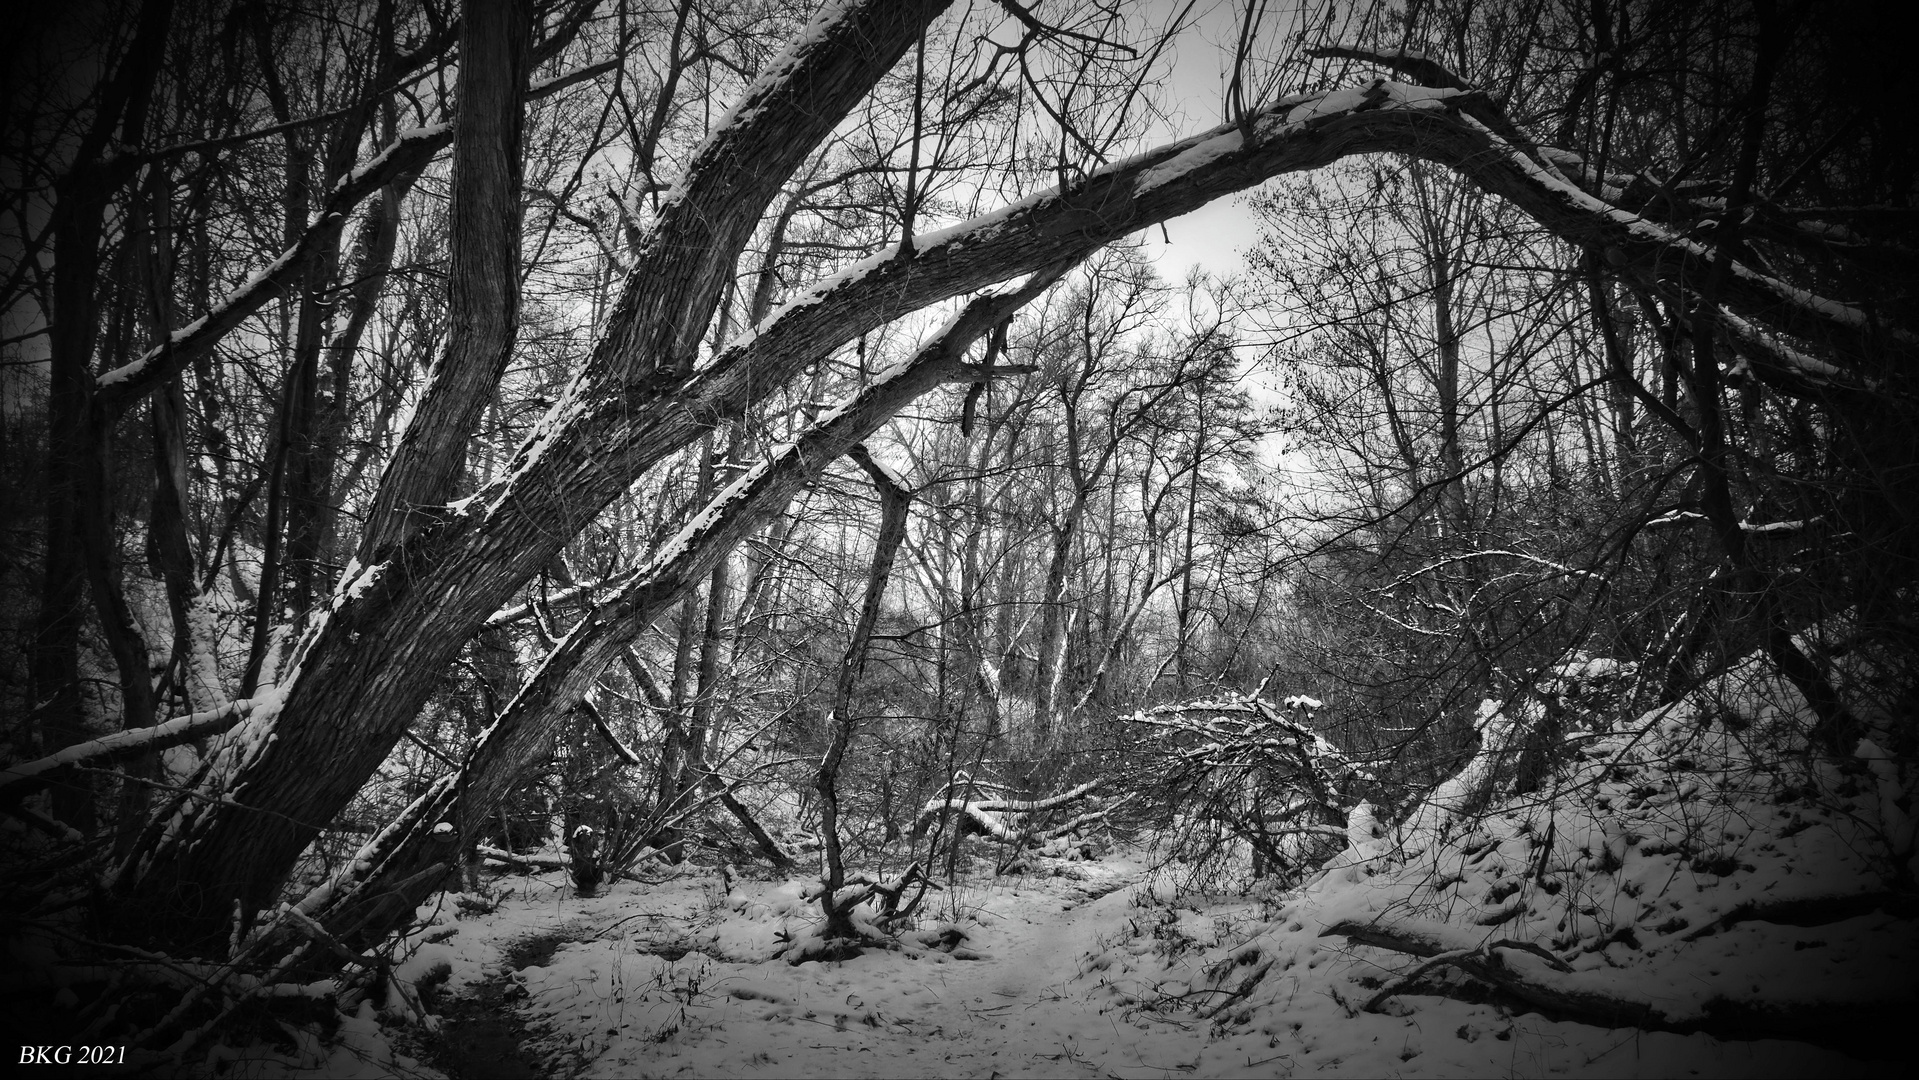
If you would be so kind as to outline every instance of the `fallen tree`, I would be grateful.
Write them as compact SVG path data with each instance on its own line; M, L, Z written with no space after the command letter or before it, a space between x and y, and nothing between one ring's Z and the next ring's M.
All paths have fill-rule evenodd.
M1562 239L1609 254L1609 265L1648 288L1683 299L1689 275L1716 255L1709 247L1617 208L1570 181L1532 145L1508 139L1475 93L1377 79L1356 88L1282 98L1231 125L1133 157L974 221L917 238L913 249L867 260L804 293L697 372L677 327L706 321L641 311L710 311L720 286L708 275L738 243L770 189L742 198L723 165L743 154L760 162L789 160L803 148L794 131L822 131L818 117L834 115L899 54L940 5L852 6L752 89L736 129L713 139L646 249L659 265L636 274L596 357L498 481L454 507L409 515L420 526L389 547L368 551L343 576L329 611L301 634L286 661L280 708L256 714L231 735L200 787L161 810L179 826L156 831L116 877L129 911L164 905L177 932L204 940L219 936L237 901L244 912L264 906L317 828L347 802L415 715L429 683L389 673L440 668L588 520L652 465L693 441L715 418L734 415L832 349L898 316L955 294L1082 256L1105 243L1276 175L1363 153L1404 152L1447 164L1523 208ZM1834 370L1809 372L1789 354L1755 358L1762 371L1789 392L1868 393L1844 358L1882 348L1911 350L1899 333L1881 343L1861 312L1740 265L1720 300L1730 310L1789 334L1815 333L1830 343ZM316 759L333 763L318 776L307 765ZM798 74L813 63L834 74Z
M1096 791L1109 784L1108 778L1096 778L1059 794L1037 799L1014 799L1003 795L954 797L957 792L975 790L984 783L963 775L948 784L922 806L915 820L914 836L923 836L934 822L953 816L959 819L955 835L975 834L1017 848L1070 835L1107 820L1107 814L1131 796L1063 821L1057 819L1056 813L1093 797Z
M1703 690L1600 735L1576 731L1557 749L1555 774L1538 790L1515 789L1499 755L1515 756L1512 723L1483 708L1481 750L1406 815L1407 823L1355 839L1307 889L1318 934L1419 959L1376 986L1363 1008L1377 1012L1405 994L1472 995L1487 988L1554 1018L1611 1027L1708 1034L1725 1039L1792 1038L1878 1054L1915 998L1904 960L1919 944L1909 921L1916 905L1897 872L1911 845L1882 824L1902 820L1890 782L1863 801L1756 766L1810 740L1819 720L1807 703L1749 696L1738 712L1715 708L1713 691ZM1469 977L1466 985L1439 977L1448 970Z
M1378 1011L1395 995L1419 992L1452 992L1426 978L1440 967L1451 967L1553 1017L1603 1026L1689 1034L1703 1033L1724 1039L1795 1038L1845 1047L1863 1035L1874 1045L1909 1012L1910 1000L1858 1001L1758 998L1723 987L1704 994L1659 995L1648 991L1642 982L1607 970L1576 971L1537 943L1508 939L1495 940L1443 923L1406 917L1370 921L1347 919L1328 925L1320 934L1343 936L1354 942L1421 958L1424 962L1393 978L1363 1005L1367 1011Z
M719 498L602 599L554 648L454 778L435 787L299 912L341 942L399 924L439 864L436 834L470 839L527 761L538 758L606 663L752 527L874 426L938 384L987 381L995 373L965 361L967 345L1055 274L1099 247L1271 178L1360 154L1404 153L1442 164L1508 200L1630 290L1662 299L1700 334L1722 327L1766 387L1864 426L1901 430L1916 339L1889 308L1843 301L1803 287L1826 279L1754 249L1755 238L1701 219L1738 205L1653 198L1654 177L1619 177L1521 129L1491 96L1422 56L1346 46L1330 50L1398 73L1246 106L1228 123L1133 156L1059 169L1058 184L943 230L899 233L728 339L718 312L751 237L817 146L896 68L947 4L928 0L831 3L757 75L661 199L649 229L635 228L626 277L596 345L509 462L468 498L454 499L470 436L515 352L509 330L488 330L436 363L384 474L356 553L327 596L282 624L272 596L259 597L257 645L287 643L246 717L218 710L45 757L1 782L21 794L63 768L84 768L228 726L197 774L152 812L117 823L131 850L95 859L84 832L43 828L104 878L87 900L104 937L180 955L216 955L284 974L280 953L248 952L255 919L274 919L297 862L394 750L465 645L634 483L714 429L775 399L846 345L910 313L1024 276L1021 289L976 297L936 356L875 384ZM292 282L316 247L332 247L354 203L428 159L452 129L429 125L400 135L321 204L325 214L221 307L128 366L97 377L90 354L59 365L106 417L89 435L95 467L119 420ZM984 797L945 808L988 836L1018 841L1047 801ZM129 727L148 723L149 670L124 632L116 641ZM1775 654L1816 704L1825 701L1785 626L1774 620ZM473 50L460 72L505 73L503 112L533 93L513 64L488 68ZM32 724L52 733L92 721L52 698ZM73 623L79 597L50 589L43 617ZM96 556L96 603L114 600L112 559ZM76 268L93 235L81 231L57 244ZM508 167L475 138L459 148L481 166ZM1823 720L1825 747L1843 745L1843 710ZM143 4L143 27L166 29L169 5ZM1069 829L1098 819L1095 811L1044 829ZM62 269L57 284L68 294L83 275ZM1330 838L1330 821L1289 826ZM1908 476L1907 461L1891 461L1878 474ZM575 26L594 6L567 5ZM57 333L87 324L62 314ZM70 552L50 544L48 566Z

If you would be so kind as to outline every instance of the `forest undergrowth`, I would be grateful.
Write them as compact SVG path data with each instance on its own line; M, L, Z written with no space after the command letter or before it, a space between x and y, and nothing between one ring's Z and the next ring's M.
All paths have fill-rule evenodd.
M1919 699L1919 152L1905 102L1877 79L1905 59L1888 0L1116 3L1111 0L497 0L107 0L40 7L13 24L0 72L0 1015L24 1048L111 1047L139 1074L723 1073L772 1075L1841 1072L1893 1069L1914 999ZM1194 265L1188 226L1209 220L1240 256ZM1214 58L1218 94L1185 78Z
M1910 1057L1901 1020L1915 1008L1919 945L1910 897L1915 858L1903 779L1866 740L1851 764L1794 753L1814 721L1791 687L1754 662L1677 703L1630 717L1589 712L1562 734L1562 760L1535 790L1514 792L1520 729L1491 701L1482 708L1480 749L1460 770L1396 815L1362 800L1347 807L1343 840L1294 874L1253 874L1248 844L1196 844L1201 822L1170 822L1124 838L1103 823L1080 840L980 837L907 916L886 916L884 894L851 906L858 943L825 951L817 883L701 858L678 868L657 866L584 895L564 868L512 867L480 891L437 895L421 909L376 992L353 995L336 982L274 991L332 1004L331 1019L279 1014L268 1025L238 1026L173 1066L204 1076L606 1076L1293 1075L1896 1075ZM1617 664L1587 660L1563 666L1567 681L1617 685ZM1321 738L1326 775L1354 767ZM1201 702L1229 719L1248 698ZM1264 730L1268 747L1296 747L1276 725Z

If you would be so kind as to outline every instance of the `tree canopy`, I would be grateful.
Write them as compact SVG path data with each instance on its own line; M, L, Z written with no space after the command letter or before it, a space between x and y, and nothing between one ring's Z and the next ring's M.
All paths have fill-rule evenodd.
M767 821L822 820L829 916L862 827L898 840L920 805L958 795L979 830L1140 758L1118 717L1225 689L1312 692L1336 702L1318 726L1364 769L1372 801L1402 807L1473 755L1482 699L1550 701L1506 766L1520 786L1550 768L1578 696L1551 673L1595 657L1624 664L1633 703L1673 702L1755 653L1810 705L1812 752L1847 756L1868 736L1910 755L1919 456L1915 148L1903 104L1868 81L1897 65L1888 3L1462 1L1307 5L907 0L228 3L128 0L38 11L17 32L5 96L5 565L10 914L27 921L84 916L85 939L280 974L377 947L432 892L542 815L602 826L597 858L686 851L707 815L747 836L748 856L790 865L796 851ZM1350 792L1288 756L1271 790L1314 775L1316 796L1281 813L1180 755L1177 770L1127 783L1199 806L1273 869L1304 858L1276 837L1336 828ZM1134 239L1211 201L1243 197L1249 270L1235 280L1164 281ZM1176 63L1221 70L1218 115L1180 129L1167 75ZM209 1005L195 995L138 1022L164 1043Z

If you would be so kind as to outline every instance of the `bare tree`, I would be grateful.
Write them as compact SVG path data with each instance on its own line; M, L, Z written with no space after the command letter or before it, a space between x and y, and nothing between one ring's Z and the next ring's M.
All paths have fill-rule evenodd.
M718 663L730 581L712 576L742 539L762 533L828 464L938 385L989 384L1004 373L966 351L1100 247L1267 179L1369 154L1407 154L1459 175L1583 257L1602 285L1658 316L1664 363L1690 395L1701 508L1743 583L1772 584L1740 544L1753 508L1733 501L1730 392L1715 359L1732 350L1779 417L1803 406L1838 435L1805 439L1807 452L1833 447L1866 493L1831 497L1831 513L1883 559L1835 577L1894 591L1909 584L1910 365L1918 348L1903 292L1837 266L1890 250L1873 239L1827 254L1812 210L1774 212L1765 160L1790 110L1773 87L1790 29L1785 13L1714 7L1721 73L1747 89L1690 100L1707 126L1742 130L1736 153L1707 144L1695 166L1726 178L1722 191L1682 187L1646 156L1624 161L1602 130L1635 94L1600 50L1585 71L1531 69L1531 41L1474 69L1391 44L1383 30L1292 59L1306 90L1254 102L1251 46L1240 48L1239 108L1230 123L1124 157L1142 115L1132 108L1161 50L1111 4L1020 20L1017 40L942 75L921 42L962 41L938 0L851 0L826 6L776 51L719 8L680 3L666 20L583 1L528 7L470 4L456 26L434 5L380 5L356 45L369 90L341 106L367 118L328 147L330 187L301 194L283 179L333 115L275 114L270 90L239 92L258 127L212 133L182 151L142 124L165 47L204 48L162 0L149 0L127 38L80 67L107 73L72 111L49 236L35 239L10 299L49 323L46 504L31 702L46 754L0 774L0 800L60 846L94 829L79 769L208 738L207 754L147 814L127 813L120 854L78 856L105 876L96 923L111 940L197 956L221 953L284 971L311 942L276 948L317 912L338 929L376 936L449 857L431 846L443 823L466 845L625 648L706 580L708 619L688 619ZM281 420L239 432L250 456L221 481L229 564L256 611L237 698L159 723L146 636L129 609L114 535L114 435L191 370L198 400L274 401ZM313 893L270 934L248 934L258 913L277 910L304 852L403 742L478 633L569 557L638 540L643 549L590 591L485 734L383 833L354 872ZM109 349L93 339L112 209L134 205L140 166L163 157L229 154L285 185L277 214L221 219L249 256L224 300L208 294L146 349ZM357 214L376 260L392 197L451 143L448 289L445 340L422 332L362 371L370 389L343 427L325 417L319 366L361 302L340 275L378 269L339 250ZM572 166L625 200L552 227L603 263L591 346L572 353L563 304L513 306L531 235L515 192L578 210L565 169L529 178L525 102L577 90L605 107L637 155L616 164L591 136ZM1186 646L1203 600L1203 461L1223 445L1218 415L1195 396L1179 420L1141 427L1139 611L1176 570L1179 670L1199 674ZM1790 605L1760 604L1775 660L1821 704L1823 745L1843 748L1855 719L1793 642ZM719 428L746 431L781 424L759 463L711 492L674 476ZM949 549L965 600L956 677L990 695L979 545ZM951 301L961 312L921 349L879 373L862 344L910 315ZM860 161L842 127L880 89L896 95L895 141ZM266 573L249 582L239 563L275 567L272 543L299 546L311 607L286 611ZM1021 140L964 142L1010 99L1017 134L1045 133L1043 170L986 152ZM78 663L86 627L98 630L116 675L118 708L88 709ZM353 472L378 484L339 512L346 566L323 567L330 494ZM1098 488L1095 450L1068 491L1067 577ZM985 170L961 181L924 136L948 124ZM629 84L628 52L663 45L650 111ZM239 361L202 380L195 365L225 351L284 358L285 371ZM1860 224L1885 178L1851 185L1843 221ZM400 239L426 260L425 214L402 213ZM21 801L59 782L62 825ZM1655 19L1644 47L1662 57L1686 36ZM1049 683L1063 682L1058 624L1044 632ZM458 41L460 94L445 100L443 52ZM686 517L621 504L668 490ZM344 473L327 448L358 438L370 449ZM1568 7L1537 25L1548 36L1591 20ZM1012 446L978 434L976 475ZM1804 168L1775 179L1789 191L1823 162L1817 145ZM1439 444L1473 468L1458 427ZM348 305L329 337L321 300ZM851 213L835 193L872 181ZM361 334L403 335L376 313ZM1083 650L1110 656L1128 630ZM289 535L296 500L316 514ZM1531 432L1523 420L1488 455ZM297 282L308 298L276 306Z

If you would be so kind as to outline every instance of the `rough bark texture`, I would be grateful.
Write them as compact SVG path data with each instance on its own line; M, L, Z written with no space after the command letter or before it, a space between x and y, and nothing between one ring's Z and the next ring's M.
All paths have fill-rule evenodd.
M907 48L941 4L871 2L843 11L831 26L815 29L750 88L734 122L708 140L661 216L587 369L478 512L452 514L346 582L330 613L304 634L288 664L278 715L257 715L226 744L207 781L231 792L228 803L183 798L167 811L179 820L125 866L117 879L129 913L163 910L174 937L205 944L218 940L236 904L248 911L268 904L298 853L347 801L403 732L431 685L418 673L442 669L470 634L637 474L699 433L717 411L686 388L662 402L668 382L651 376L685 370L730 264L780 182ZM660 420L684 439L661 439Z
M423 508L444 504L452 496L464 469L466 444L503 373L516 340L519 317L521 146L523 107L533 18L531 0L468 0L462 13L450 214L448 344L384 474L359 550L362 563L412 531Z
M236 904L252 909L269 902L301 849L352 796L411 720L432 683L420 673L441 670L475 629L638 476L847 340L930 303L1066 259L1280 173L1313 168L1354 153L1411 152L1459 169L1569 241L1607 252L1607 263L1670 295L1702 271L1711 251L1607 206L1554 174L1479 118L1485 102L1379 80L1366 88L1286 99L1249 119L1111 166L1063 189L1034 196L974 227L920 236L911 257L881 257L834 278L691 376L693 352L734 258L785 177L912 43L942 4L871 1L834 10L832 25L812 28L750 88L732 120L705 145L665 206L586 370L516 456L506 476L365 565L341 586L329 613L305 634L290 658L279 707L262 709L230 738L208 780L224 802L196 793L173 808L179 818L118 879L132 910L160 914L187 939L215 942ZM1878 347L1883 336L1849 308L1814 302L1762 274L1740 266L1719 298L1725 306L1780 329L1820 331L1842 358ZM1804 385L1806 374L1783 362L1773 374Z
M373 869L366 881L343 881L312 903L311 912L324 908L341 913L326 920L343 939L371 940L409 913L433 886L426 882L415 896L396 887L439 856L430 828L441 821L452 821L459 836L474 836L529 765L548 753L561 722L598 677L653 622L690 594L703 576L741 541L782 511L790 498L912 400L938 384L978 377L961 359L970 341L1038 293L1062 271L1062 266L1013 293L977 299L952 326L909 362L864 391L858 399L720 493L651 562L637 570L608 599L595 607L551 652L479 744L461 770L437 782L359 859Z

